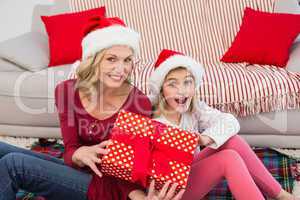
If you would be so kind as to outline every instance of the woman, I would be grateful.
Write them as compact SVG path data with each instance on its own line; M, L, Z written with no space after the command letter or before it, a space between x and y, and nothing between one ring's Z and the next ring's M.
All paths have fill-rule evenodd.
M64 158L65 166L60 160L44 155L25 150L2 143L0 143L0 200L8 199L15 200L15 195L19 188L44 196L47 200L56 199L72 199L77 200L90 199L121 200L125 199L144 200L168 199L177 200L181 198L183 191L175 195L176 183L170 187L170 183L166 183L162 190L158 192L154 190L154 182L150 187L147 195L140 186L111 177L103 176L97 166L101 161L101 156L108 153L105 147L109 144L110 132L119 110L123 109L148 116L151 114L151 103L145 95L129 83L128 78L132 69L134 54L138 52L139 34L127 27L120 18L93 18L82 41L82 62L78 68L77 74L78 78L65 81L57 85L55 92L55 102L59 115L61 130L65 147Z

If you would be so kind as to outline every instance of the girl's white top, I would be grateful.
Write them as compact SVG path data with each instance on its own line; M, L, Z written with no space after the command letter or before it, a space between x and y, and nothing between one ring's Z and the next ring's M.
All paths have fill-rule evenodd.
M179 126L169 121L162 115L154 119L165 124L173 126L192 132L199 134L210 136L215 142L207 146L216 149L220 147L223 144L231 137L239 132L240 128L239 122L233 115L229 113L225 113L213 108L208 106L205 102L199 101L196 107L196 111L192 113L188 112L182 114L181 117Z

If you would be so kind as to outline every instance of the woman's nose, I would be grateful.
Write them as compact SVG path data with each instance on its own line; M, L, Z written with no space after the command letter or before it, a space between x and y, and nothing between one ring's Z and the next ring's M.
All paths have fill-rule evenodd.
M123 73L125 68L123 63L120 62L116 64L114 68L114 71L119 72L121 73L122 71Z

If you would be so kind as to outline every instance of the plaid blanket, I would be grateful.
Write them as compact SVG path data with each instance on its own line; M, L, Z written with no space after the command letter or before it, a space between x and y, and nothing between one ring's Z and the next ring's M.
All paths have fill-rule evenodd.
M294 175L292 172L292 167L295 165L296 161L292 159L291 159L286 156L268 148L255 148L254 150L256 154L262 161L267 168L271 173L276 180L281 184L283 188L289 192L292 192L293 188L293 183L295 179ZM230 200L234 199L231 194L226 180L224 180L216 186L207 196L207 199L212 200Z
M278 152L268 148L254 148L254 151L274 177L282 186L286 191L292 192L293 188L293 184L295 177L292 171L292 167L296 165L296 161ZM64 149L63 145L55 142L43 142L43 146L39 143L34 143L31 150L44 153L49 154L56 157L61 158ZM230 200L234 199L231 194L227 184L226 180L224 180L215 187L206 197L207 199L212 200ZM46 200L42 197L38 197L33 194L24 192L25 191L20 191L17 195L17 200Z

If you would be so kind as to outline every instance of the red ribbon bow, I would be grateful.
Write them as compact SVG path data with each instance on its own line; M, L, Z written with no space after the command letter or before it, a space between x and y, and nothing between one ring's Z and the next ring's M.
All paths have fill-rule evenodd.
M147 178L151 173L151 169L155 170L156 174L160 174L164 175L169 174L172 170L169 161L178 161L187 165L191 163L193 156L191 153L179 150L175 147L171 147L165 144L161 143L157 141L162 135L161 133L169 127L158 122L153 121L154 126L154 130L152 130L152 134L153 138L151 139L149 135L145 136L142 134L134 135L125 131L117 126L112 129L112 139L125 144L133 147L134 154L132 176L132 180L136 183L138 183L147 188Z

